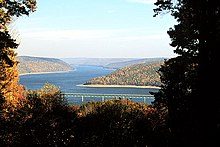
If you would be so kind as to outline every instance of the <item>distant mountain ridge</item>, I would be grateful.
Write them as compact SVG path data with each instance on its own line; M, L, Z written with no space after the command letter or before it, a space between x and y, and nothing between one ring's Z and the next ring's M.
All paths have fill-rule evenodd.
M73 70L73 67L67 63L59 59L55 58L36 57L26 56L18 56L17 59L19 61L18 68L20 74L36 73L43 72L55 72L66 71Z
M101 66L105 66L112 63L121 62L127 61L136 60L136 58L82 58L78 57L80 58L62 58L60 59L67 63L73 65L88 65Z
M146 58L142 59L136 59L127 61L112 63L106 65L105 67L107 68L118 69L128 66L136 64L143 64L141 63L151 64L155 63L164 62L165 59L168 59L166 58Z
M61 58L61 59L69 64L76 65L87 65L102 66L106 68L119 69L124 67L127 66L135 64L146 63L154 63L158 62L163 61L168 58L159 57L157 58Z

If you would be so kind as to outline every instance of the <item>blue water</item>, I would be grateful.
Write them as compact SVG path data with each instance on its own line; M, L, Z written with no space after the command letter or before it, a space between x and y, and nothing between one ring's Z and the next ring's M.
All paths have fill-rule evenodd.
M104 67L92 66L74 66L75 70L67 72L59 73L40 74L36 74L22 75L18 78L20 78L19 84L20 83L28 88L27 89L33 90L38 89L39 89L47 82L55 85L59 87L62 92L75 93L90 93L111 94L149 94L150 91L155 92L159 90L157 89L153 89L133 88L92 88L76 86L84 83L88 80L94 77L99 76L105 75L113 71L114 70L106 69L102 68Z

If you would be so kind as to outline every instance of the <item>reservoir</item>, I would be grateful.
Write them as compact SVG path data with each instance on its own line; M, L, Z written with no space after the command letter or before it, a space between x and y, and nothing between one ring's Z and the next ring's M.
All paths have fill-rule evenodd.
M96 66L78 65L74 65L75 70L66 72L55 73L39 74L32 74L22 75L19 77L20 81L18 82L27 87L27 89L32 90L40 89L46 82L58 86L63 93L85 93L106 94L142 94L146 95L151 94L148 92L157 92L158 90L159 89L138 88L118 88L113 87L109 88L106 87L98 88L85 87L77 86L84 83L88 80L95 77L99 76L103 76L114 71L114 70L110 69L106 69L102 67Z

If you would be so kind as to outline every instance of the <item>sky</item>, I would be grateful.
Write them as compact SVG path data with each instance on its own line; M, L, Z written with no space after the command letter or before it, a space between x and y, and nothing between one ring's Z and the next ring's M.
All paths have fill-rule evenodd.
M167 33L168 29L174 26L175 21L169 14L153 17L154 14L153 9L157 7L153 4L156 0L67 0L63 1L59 0L37 0L37 8L36 12L32 13L28 16L18 17L13 24L13 28L18 36L19 46L17 52L19 57L20 56L55 57L56 58L86 57L99 58L136 58L161 57L173 57L177 55L173 53L173 49L169 44L171 41Z

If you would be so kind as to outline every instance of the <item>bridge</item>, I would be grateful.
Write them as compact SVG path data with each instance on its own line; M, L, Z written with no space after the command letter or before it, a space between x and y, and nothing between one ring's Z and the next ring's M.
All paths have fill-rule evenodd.
M106 94L88 93L63 93L63 97L67 99L68 102L74 104L78 104L85 103L91 101L103 101L111 99L117 99L115 98L122 99L130 99L132 101L137 102L150 103L154 100L154 96L152 95L133 94Z

